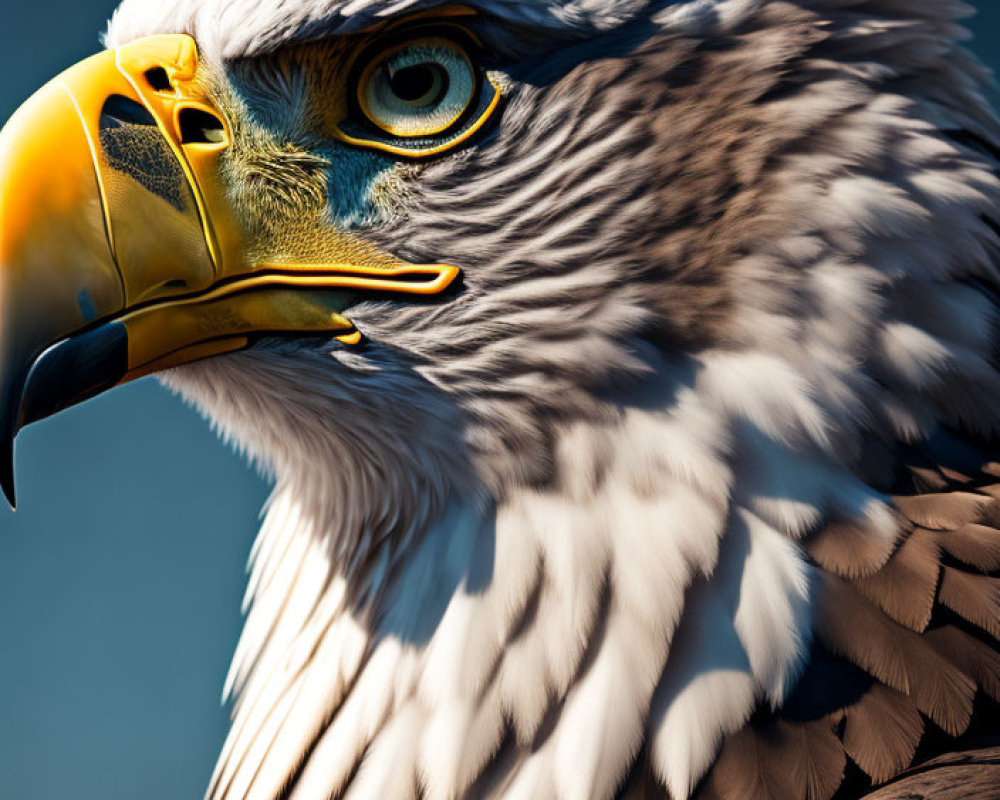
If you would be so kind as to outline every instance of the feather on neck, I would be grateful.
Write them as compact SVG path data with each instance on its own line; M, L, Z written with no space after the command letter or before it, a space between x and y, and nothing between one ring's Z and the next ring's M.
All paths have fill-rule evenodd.
M291 780L295 797L415 797L418 784L427 796L608 797L643 747L656 754L665 780L684 797L707 769L723 736L743 725L761 695L778 704L797 672L807 643L808 575L804 560L784 530L752 508L732 505L738 485L732 464L734 420L712 399L721 366L677 369L661 401L644 408L609 408L601 422L578 422L555 430L555 485L510 489L500 499L485 494L453 451L421 455L432 484L392 448L391 421L365 445L373 463L345 472L344 441L328 431L360 430L346 413L325 433L300 431L302 411L285 417L268 435L271 447L300 450L297 466L270 453L279 482L254 553L248 599L252 604L228 686L237 694L233 727L209 795L218 798L273 798ZM202 376L176 379L255 454L261 452L261 419L240 415L259 404L245 401L247 368L273 370L281 358L249 353L250 364L204 365ZM258 389L278 385L273 373L254 382ZM281 379L303 379L301 365ZM756 397L765 406L780 398Z

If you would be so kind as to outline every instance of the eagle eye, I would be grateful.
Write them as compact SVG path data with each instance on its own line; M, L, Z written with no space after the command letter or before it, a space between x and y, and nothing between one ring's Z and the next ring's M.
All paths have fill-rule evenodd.
M401 137L422 137L439 135L453 126L463 115L472 101L476 87L476 76L469 58L461 47L445 39L424 39L396 47L381 58L374 61L363 73L357 89L359 105L369 121L388 133Z
M441 153L467 140L482 127L499 103L499 92L476 62L478 43L458 26L439 27L380 42L365 49L355 62L353 87L348 96L349 113L337 126L337 137L345 142L411 157L422 157Z

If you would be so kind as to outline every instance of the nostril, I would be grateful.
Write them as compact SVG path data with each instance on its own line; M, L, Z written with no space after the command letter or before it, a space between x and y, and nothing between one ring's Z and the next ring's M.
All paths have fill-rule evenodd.
M164 68L160 67L155 67L145 71L145 76L148 83L154 91L161 92L168 92L173 91L173 86L168 74Z
M189 286L186 280L180 279L176 279L174 280L170 280L163 284L163 288L172 290L177 289L185 289Z
M146 128L156 128L156 121L145 107L129 98L117 94L109 96L102 108L99 125L102 131L130 126Z
M225 131L222 121L214 115L198 108L186 108L181 110L178 119L179 132L182 144L218 144L226 142Z

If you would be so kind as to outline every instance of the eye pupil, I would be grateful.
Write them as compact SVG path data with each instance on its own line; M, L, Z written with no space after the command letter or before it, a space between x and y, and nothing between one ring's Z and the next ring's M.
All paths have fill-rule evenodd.
M426 106L439 102L447 92L448 84L447 73L436 64L430 63L423 63L402 68L395 71L389 76L389 84L396 97L409 104Z

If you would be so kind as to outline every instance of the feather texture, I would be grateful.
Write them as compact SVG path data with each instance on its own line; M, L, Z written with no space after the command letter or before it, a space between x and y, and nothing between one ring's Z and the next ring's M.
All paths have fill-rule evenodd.
M995 367L1000 251L1000 126L982 98L985 70L958 46L960 2L724 0L682 3L498 0L468 22L504 78L505 108L490 134L456 155L408 167L332 145L316 122L311 93L338 68L342 37L428 4L390 1L267 3L177 1L162 7L126 0L110 26L110 43L164 30L196 33L209 75L240 122L227 168L246 177L239 201L248 226L274 232L273 209L329 201L319 224L345 224L384 249L417 262L461 264L464 289L434 305L370 300L347 309L367 344L273 341L166 376L277 480L251 568L247 623L226 689L234 694L234 724L208 794L212 800L472 798L610 800L618 794L682 800L828 800L843 784L888 781L939 745L926 731L961 738L986 698L1000 695L997 631L999 374Z

